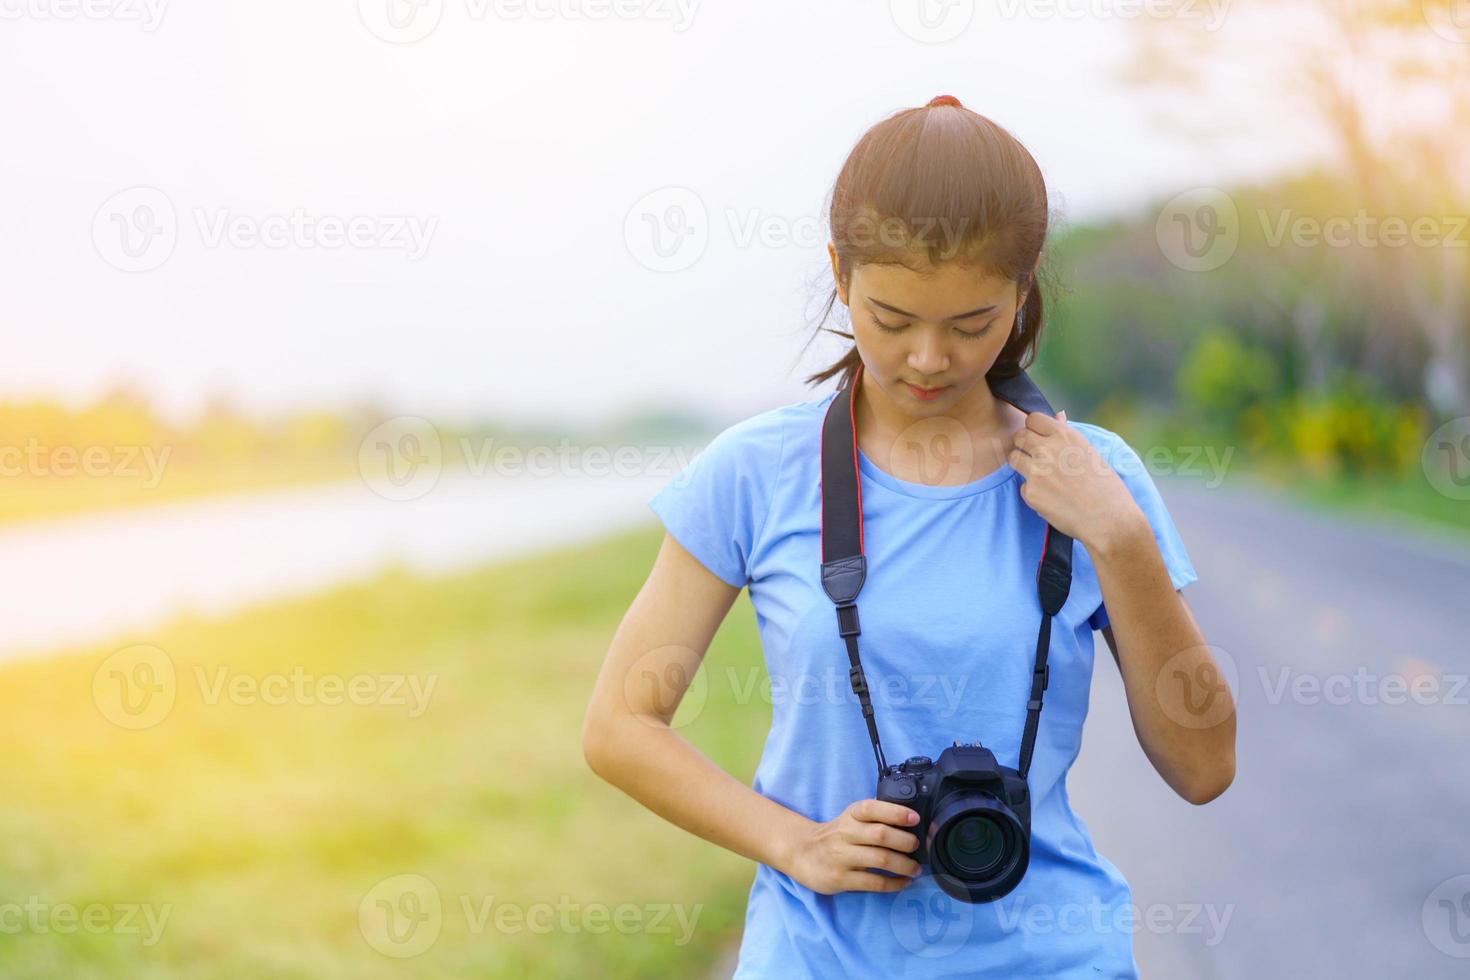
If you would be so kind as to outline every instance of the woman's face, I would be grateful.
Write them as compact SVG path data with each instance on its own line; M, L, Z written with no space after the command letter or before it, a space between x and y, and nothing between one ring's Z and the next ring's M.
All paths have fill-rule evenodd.
M913 417L962 416L991 404L992 398L985 377L1014 330L1018 311L1026 294L1014 281L956 262L947 262L935 267L924 263L922 272L900 265L874 264L856 266L846 288L838 280L838 296L849 309L855 341L866 373L897 408ZM837 267L835 249L829 246L835 276ZM920 389L942 389L928 397Z

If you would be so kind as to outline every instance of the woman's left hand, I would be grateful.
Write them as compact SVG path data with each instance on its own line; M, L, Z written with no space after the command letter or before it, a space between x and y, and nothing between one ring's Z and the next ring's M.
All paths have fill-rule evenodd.
M1025 478L1020 488L1022 499L1048 523L1092 550L1098 543L1147 521L1124 482L1084 435L1067 424L1064 410L1055 419L1039 412L1028 413L1025 426L1016 433L1007 461Z

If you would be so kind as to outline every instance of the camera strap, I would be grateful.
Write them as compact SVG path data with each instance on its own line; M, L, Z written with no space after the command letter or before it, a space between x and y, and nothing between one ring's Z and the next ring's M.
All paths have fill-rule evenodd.
M839 633L848 650L850 684L859 701L872 744L880 778L888 773L866 680L860 661L858 642L860 624L856 601L866 578L867 565L864 553L860 474L853 394L864 369L860 362L850 382L838 389L825 414L821 442L821 578L824 591L835 604ZM1018 772L1024 779L1030 766L1045 689L1050 679L1047 664L1052 619L1065 603L1071 584L1072 538L1047 525L1037 572L1037 587L1041 618ZM1025 412L1055 414L1043 394L1024 372L1005 379L987 379L995 396Z

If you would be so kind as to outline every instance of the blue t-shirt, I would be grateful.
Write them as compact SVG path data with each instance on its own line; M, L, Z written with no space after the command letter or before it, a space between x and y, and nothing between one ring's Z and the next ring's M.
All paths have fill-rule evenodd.
M1049 681L1028 779L1032 803L1030 868L1014 891L998 901L975 905L952 899L925 872L898 893L845 892L823 896L764 864L755 869L735 978L1000 977L1135 978L1131 888L1117 868L1095 851L1088 831L1068 803L1065 776L1079 751L1093 668L1093 630L1108 624L1093 564L1078 541L1070 595L1052 626ZM935 758L954 741L982 741L1003 765L1017 766L1040 618L1035 579L1046 524L1018 495L1022 476L1008 464L969 484L937 487L896 479L859 453L868 575L858 600L861 617L860 651L886 756L891 764L917 754ZM820 586L820 433L831 394L757 414L724 430L648 503L670 533L714 574L731 585L749 587L771 684L772 724L752 786L756 791L816 821L832 820L854 801L875 795L875 762L861 710L847 680L848 661L832 603ZM1149 521L1176 590L1197 579L1183 543L1141 458L1115 432L1069 420L1118 472Z

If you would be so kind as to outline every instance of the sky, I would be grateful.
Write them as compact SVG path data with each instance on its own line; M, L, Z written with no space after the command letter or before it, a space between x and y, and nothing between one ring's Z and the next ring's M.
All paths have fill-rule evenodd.
M1321 141L1245 61L1207 97L1144 89L1118 80L1137 52L1127 1L931 0L701 3L696 0L216 0L0 0L0 133L0 342L0 400L46 396L81 405L116 383L138 388L166 414L183 420L220 395L249 412L274 413L372 400L398 413L584 423L647 408L686 409L730 420L815 395L800 378L842 352L829 337L798 359L830 280L820 211L843 159L865 129L893 112L949 92L1012 131L1039 160L1056 206L1070 222L1139 210L1182 191L1289 168L1322 151ZM1241 13L1208 28L1249 38L1250 20Z

